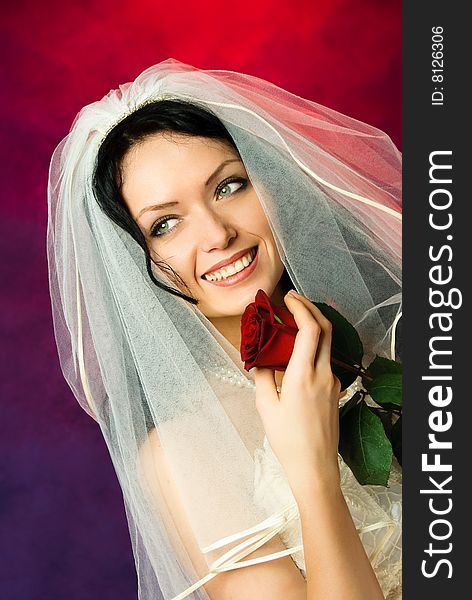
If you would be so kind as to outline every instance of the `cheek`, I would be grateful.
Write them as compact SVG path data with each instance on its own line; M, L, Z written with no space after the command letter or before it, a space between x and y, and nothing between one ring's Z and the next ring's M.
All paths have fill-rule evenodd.
M273 243L275 242L269 222L264 211L262 207L258 201L256 210L254 210L251 216L251 223L253 228L255 232L266 240L268 240Z
M250 230L262 237L273 239L272 232L267 218L263 208L255 192L251 196L248 203L245 204L244 217L244 221L246 225L250 224Z
M171 279L172 282L180 288L182 287L181 282L176 279L172 272L173 271L182 279L185 284L190 286L194 282L195 274L195 261L191 251L182 251L180 244L178 249L174 248L172 244L158 244L154 243L150 245L151 255L156 262L160 271Z
M284 269L275 238L274 237L271 227L264 211L259 202L258 201L258 207L253 213L253 231L265 241L269 254L276 263L280 269Z

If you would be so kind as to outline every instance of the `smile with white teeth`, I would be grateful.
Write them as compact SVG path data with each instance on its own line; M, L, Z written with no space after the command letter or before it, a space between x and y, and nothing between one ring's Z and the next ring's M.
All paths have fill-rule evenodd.
M233 263L215 271L207 274L203 275L203 278L210 281L218 281L226 279L232 275L241 271L252 263L258 249L254 248L242 257Z

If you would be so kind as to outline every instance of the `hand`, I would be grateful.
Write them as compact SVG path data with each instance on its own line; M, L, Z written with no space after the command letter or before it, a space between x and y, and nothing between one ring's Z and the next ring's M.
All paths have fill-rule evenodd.
M298 329L292 354L288 364L278 394L273 369L254 368L256 388L256 406L262 420L269 443L284 469L294 492L301 486L306 486L307 482L334 485L339 485L338 451L339 435L339 402L341 385L331 370L330 360L331 350L331 324L314 304L299 294L289 294L284 297L286 306L294 316Z

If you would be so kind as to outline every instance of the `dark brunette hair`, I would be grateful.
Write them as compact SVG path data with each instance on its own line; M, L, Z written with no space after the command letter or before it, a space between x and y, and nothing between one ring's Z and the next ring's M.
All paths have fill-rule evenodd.
M160 132L176 133L191 136L199 136L221 141L229 145L239 153L232 137L219 119L207 109L195 104L180 100L159 100L144 105L120 121L107 135L99 148L93 180L93 187L96 200L106 215L118 225L130 234L143 250L148 274L155 285L194 304L199 304L196 299L168 286L155 278L151 265L152 262L165 271L172 273L173 277L187 287L179 275L165 261L156 261L152 258L143 233L131 215L121 193L122 182L121 165L124 157L129 150L147 137Z

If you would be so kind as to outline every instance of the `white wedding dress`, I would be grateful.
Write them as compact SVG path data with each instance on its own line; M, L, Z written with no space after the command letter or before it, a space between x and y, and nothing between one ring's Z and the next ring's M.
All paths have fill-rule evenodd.
M353 519L387 600L400 600L402 596L401 587L401 547L402 495L401 470L396 460L391 473L388 486L361 486L345 463L339 456L342 490ZM302 547L301 525L294 498L282 468L265 437L263 447L256 450L255 490L255 501L268 515L272 515L282 503L289 507L286 513L285 526L277 533L288 548ZM303 548L290 554L305 577L305 565ZM359 382L355 382L349 389L341 401L345 402L358 390Z

